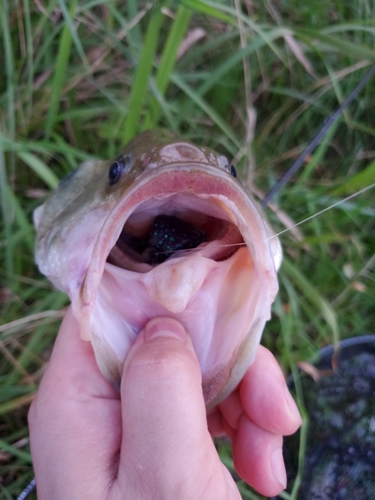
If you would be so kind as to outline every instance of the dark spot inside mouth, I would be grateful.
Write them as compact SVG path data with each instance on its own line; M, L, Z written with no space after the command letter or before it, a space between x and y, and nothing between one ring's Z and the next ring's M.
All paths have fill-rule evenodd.
M151 230L148 245L150 259L151 263L162 263L173 253L179 250L184 250L197 247L200 244L207 240L208 236L206 232L192 225L173 216L164 215L160 215L155 218Z
M153 265L162 263L170 257L175 252L195 248L207 240L208 234L204 231L174 216L164 215L157 215L154 220L149 233L147 237L136 237L124 231L120 235L117 245L120 249L129 254L138 261L144 262Z

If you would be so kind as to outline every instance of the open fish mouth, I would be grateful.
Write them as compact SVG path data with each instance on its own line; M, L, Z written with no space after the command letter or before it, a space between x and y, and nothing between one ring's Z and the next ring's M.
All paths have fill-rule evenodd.
M201 367L203 393L207 407L212 407L226 397L235 387L254 358L263 328L271 313L271 305L278 290L277 272L282 256L280 243L267 223L259 207L233 176L234 169L224 157L207 148L199 148L187 142L181 141L168 131L146 131L130 142L117 159L111 162L88 160L59 184L58 188L33 215L37 231L36 260L41 271L59 288L67 292L72 302L73 312L79 323L81 337L92 343L98 365L103 375L119 388L124 361L138 334L152 317L169 316L181 322L190 336Z
M90 311L86 332L93 345L100 369L115 386L119 386L124 359L139 332L151 318L158 316L171 316L179 320L189 333L202 368L204 398L208 406L214 405L232 391L254 356L264 325L270 314L270 305L277 290L276 271L269 247L269 231L258 211L250 204L247 196L236 182L229 177L207 171L207 167L180 164L163 167L150 178L140 179L129 193L125 195L107 218L94 249L82 292L82 311ZM264 304L268 304L268 310L264 315Z
M187 255L192 252L199 252L208 258L218 261L225 260L238 250L239 246L245 245L242 236L237 227L218 206L192 195L183 194L171 195L165 199L152 199L142 203L128 218L115 245L108 256L107 262L122 268L138 272L146 272L169 259Z

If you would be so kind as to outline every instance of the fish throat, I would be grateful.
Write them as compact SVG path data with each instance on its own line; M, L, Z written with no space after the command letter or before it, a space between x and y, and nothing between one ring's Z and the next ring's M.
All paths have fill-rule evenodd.
M194 249L201 243L207 240L207 232L181 220L174 216L166 215L159 215L154 218L149 234L138 237L133 235L124 228L117 243L118 247L125 252L129 252L129 250L142 261L151 264L157 264L163 262L173 255L176 251L183 250Z
M192 252L203 252L205 256L218 262L227 259L237 251L240 246L245 244L241 234L236 225L231 221L226 213L212 200L205 200L191 194L179 193L159 200L154 198L141 203L130 216L125 223L116 244L109 254L107 261L112 264L121 268L145 273L155 266L163 263L169 259L186 256Z

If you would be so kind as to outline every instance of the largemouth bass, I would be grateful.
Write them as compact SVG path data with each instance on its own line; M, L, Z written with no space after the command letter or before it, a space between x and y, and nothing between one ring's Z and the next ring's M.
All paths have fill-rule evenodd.
M195 146L164 130L144 132L129 142L114 161L87 161L66 177L43 205L35 210L34 219L37 230L36 261L40 270L54 285L68 294L84 340L91 341L99 367L105 377L119 388L124 360L137 335L150 319L157 316L170 316L179 320L189 332L201 367L203 393L207 407L212 407L226 397L238 384L255 355L265 323L269 319L271 305L278 290L277 272L282 258L280 243L265 220L260 209L235 178L235 170L225 157L208 148Z

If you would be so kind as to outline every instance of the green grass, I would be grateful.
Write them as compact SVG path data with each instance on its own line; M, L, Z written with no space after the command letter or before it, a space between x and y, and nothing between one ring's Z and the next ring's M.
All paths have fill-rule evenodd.
M372 2L317 1L257 2L248 13L244 2L186 0L161 2L152 6L142 2L55 1L38 3L27 0L12 2L5 0L0 4L1 31L0 52L0 309L0 498L15 498L33 476L26 419L28 405L43 373L67 298L56 290L39 274L33 261L33 239L32 212L62 177L87 157L113 158L124 142L147 127L164 126L201 145L207 145L235 159L241 179L262 194L268 191L368 70L374 60L375 11ZM262 340L277 356L286 374L295 369L296 361L309 359L320 348L339 339L373 331L375 285L374 190L370 189L280 236L286 257L280 272L280 292ZM290 225L312 215L375 182L375 130L374 125L375 83L373 78L294 179L276 197L265 213L277 232ZM178 48L190 31L201 29L204 36L178 58ZM240 483L243 498L262 498ZM221 447L222 460L232 468L229 449Z

